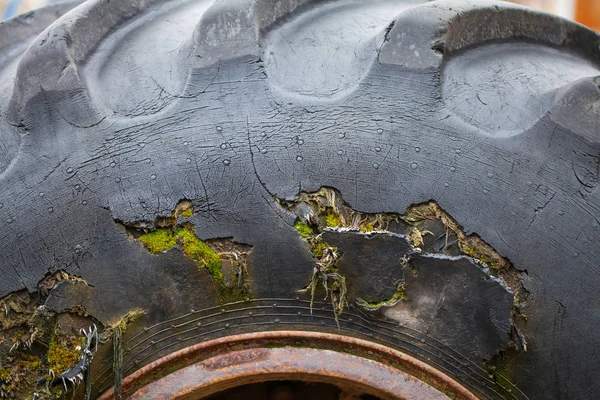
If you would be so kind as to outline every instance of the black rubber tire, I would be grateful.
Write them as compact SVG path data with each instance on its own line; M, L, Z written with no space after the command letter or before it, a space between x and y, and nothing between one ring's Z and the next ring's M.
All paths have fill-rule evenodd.
M140 241L140 235L166 227L191 227L198 238L231 251L247 251L247 302L233 304L215 323L228 327L211 335L277 328L276 323L366 337L406 351L454 377L481 398L592 399L599 397L600 275L600 135L600 36L576 23L505 3L392 1L234 0L217 1L89 0L46 27L74 4L58 6L0 24L0 74L4 88L0 103L0 300L16 293L37 293L36 304L54 316L78 310L104 328L113 326L134 310L143 310L142 328L224 305L241 294L225 295L208 272L175 243L169 251L150 253ZM329 309L317 310L311 323L297 321L296 308L309 309L310 294L297 294L309 284L315 265L311 245L300 233L308 208L295 201L322 188L335 195L344 210L370 216L397 216L406 224L395 231L365 234L347 229L323 229L324 237L342 251L338 267L347 279L349 304L336 322ZM406 296L399 303L368 312L355 303L364 298L373 303L389 300L400 280ZM438 238L455 229L455 239L474 240L485 250L471 249L462 242L451 255ZM249 307L269 307L278 308L254 325L240 322ZM440 213L411 221L410 206L428 204ZM131 371L165 352L140 360L125 357ZM0 341L0 360L5 364L12 342ZM111 385L111 380L94 380L96 395ZM110 364L110 356L101 348L94 362ZM43 290L49 276L67 274ZM415 264L397 266L408 254ZM409 237L417 226L423 240ZM0 330L7 339L11 335L5 323ZM489 253L506 265L497 268ZM345 225L313 220L316 225Z

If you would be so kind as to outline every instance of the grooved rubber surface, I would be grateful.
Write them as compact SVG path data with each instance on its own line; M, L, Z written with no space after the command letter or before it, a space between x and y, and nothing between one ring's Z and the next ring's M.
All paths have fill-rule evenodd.
M195 213L189 220L200 239L229 238L251 246L247 275L253 298L292 297L309 282L315 264L306 242L293 227L294 219L275 199L293 199L302 191L315 191L324 186L336 188L353 209L375 213L403 213L410 205L434 200L468 232L477 234L522 271L527 298L521 299L521 310L528 320L519 324L529 349L515 360L510 371L518 386L529 398L594 399L600 391L598 339L600 332L600 191L600 94L599 83L600 37L579 25L501 3L475 2L435 2L406 9L408 2L379 2L366 10L364 3L285 0L273 8L267 0L229 0L216 3L90 0L64 16L35 38L48 20L26 35L4 23L0 28L15 32L18 51L0 45L0 225L0 297L22 289L34 291L43 276L61 269L84 278L91 286L85 290L57 288L108 325L135 307L147 310L147 325L215 305L213 289L206 289L207 274L176 248L166 254L152 254L129 236L123 225L153 224L158 217L169 217L181 199L193 201ZM451 298L470 308L472 298ZM513 396L491 390L490 399ZM478 318L494 318L482 312Z

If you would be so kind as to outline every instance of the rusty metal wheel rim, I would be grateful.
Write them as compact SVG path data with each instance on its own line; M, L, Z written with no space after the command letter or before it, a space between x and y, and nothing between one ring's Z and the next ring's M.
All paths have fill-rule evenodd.
M172 353L138 370L124 379L122 388L124 397L150 399L184 399L204 397L221 391L259 381L286 380L301 380L309 382L332 382L339 385L359 389L366 393L386 399L441 398L446 394L454 398L469 399L477 398L462 385L442 372L415 358L386 346L360 339L328 333L293 331L269 331L228 336L200 343ZM100 396L102 400L113 398L113 389Z

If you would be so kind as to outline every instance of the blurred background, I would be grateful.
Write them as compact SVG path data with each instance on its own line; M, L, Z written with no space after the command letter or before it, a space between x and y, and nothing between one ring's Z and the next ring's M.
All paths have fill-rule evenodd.
M60 2L64 2L66 0L0 0L0 19L4 20L25 12L38 8L42 7L46 5Z
M597 31L600 31L600 0L511 0L511 2L557 14L564 17L572 19L584 24ZM28 11L49 4L56 3L67 0L0 0L0 21Z

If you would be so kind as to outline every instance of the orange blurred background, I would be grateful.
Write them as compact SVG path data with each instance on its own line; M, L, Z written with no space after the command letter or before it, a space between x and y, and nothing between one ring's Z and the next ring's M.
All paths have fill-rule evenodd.
M600 32L600 0L577 0L577 6L574 13L574 19L583 24L588 26L597 31Z
M511 2L557 14L567 18L573 19L597 31L600 31L600 0L510 0Z

